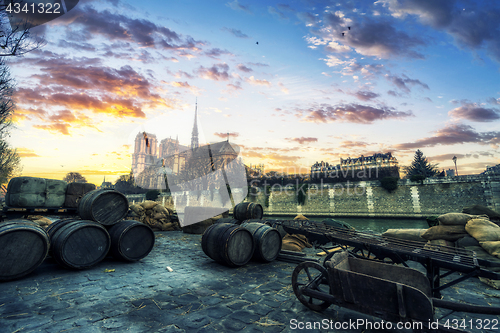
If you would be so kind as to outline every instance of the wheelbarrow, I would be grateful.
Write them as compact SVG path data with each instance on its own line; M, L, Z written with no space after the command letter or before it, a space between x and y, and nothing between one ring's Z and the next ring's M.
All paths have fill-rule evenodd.
M294 293L300 302L312 310L321 312L333 304L345 308L376 317L391 322L421 322L424 330L431 329L430 324L437 323L434 316L434 307L450 309L455 311L496 315L500 314L500 307L480 306L443 300L432 297L432 289L426 275L415 269L369 260L351 257L346 250L335 254L330 260L324 262L323 266L315 262L302 262L294 270L292 276L292 285ZM439 325L438 330L444 332L464 332L456 328Z

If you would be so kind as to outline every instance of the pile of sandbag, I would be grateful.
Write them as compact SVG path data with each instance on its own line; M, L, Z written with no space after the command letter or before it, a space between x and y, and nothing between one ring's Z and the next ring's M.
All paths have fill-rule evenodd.
M422 235L428 230L426 229L389 229L383 233L382 236L391 237L405 240L423 242L427 242L427 239L423 238Z
M468 221L465 227L466 231L477 241L479 242L480 246L490 254L499 258L500 258L500 226L490 221L486 218L476 218Z
M306 247L311 248L312 246L304 235L300 234L286 234L282 241L282 250L286 250L300 252Z
M500 214L493 210L488 208L488 207L481 205L471 205L473 206L464 207L461 213L465 213L473 215L487 215L490 220L491 221L500 222Z
M439 215L437 219L439 223L438 225L431 227L421 236L428 240L445 240L451 242L455 242L465 237L469 236L465 228L465 224L472 219L479 218L488 218L484 215L473 215L462 213L446 213L448 214Z
M41 215L29 215L24 217L26 219L34 222L40 225L41 227L46 228L51 224L52 224L52 221L49 219Z
M178 222L169 220L171 215L172 215L172 211L165 207L161 204L154 201L147 200L139 204L134 204L130 206L129 218L143 223L148 225L155 231L164 231L181 230Z

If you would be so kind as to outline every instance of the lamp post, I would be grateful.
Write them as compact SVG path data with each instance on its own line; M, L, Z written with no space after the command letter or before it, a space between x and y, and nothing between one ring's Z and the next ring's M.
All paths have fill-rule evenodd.
M457 161L457 157L455 155L452 159L455 165L456 172L456 176L458 176L458 171L456 161Z

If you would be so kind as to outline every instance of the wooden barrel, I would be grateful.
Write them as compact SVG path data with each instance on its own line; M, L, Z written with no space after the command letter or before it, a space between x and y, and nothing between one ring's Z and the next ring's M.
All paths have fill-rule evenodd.
M67 224L71 222L77 221L81 221L79 219L67 218L63 218L65 219L60 219L55 221L48 226L45 230L49 238L51 244L52 242L52 238L55 233L62 227ZM52 247L50 247L49 250L49 254L52 255Z
M282 242L282 238L278 230L267 225L263 223L257 222L249 222L250 220L241 224L241 226L251 232L253 237L255 249L252 259L267 262L271 262L277 258L281 250Z
M254 203L250 202L245 202L247 203L240 203L235 206L233 212L233 217L238 220L242 221L250 219L261 219L263 216L263 209L261 205L259 204Z
M18 219L0 223L0 281L11 280L22 277L30 273L38 267L43 261L47 255L49 246L49 240L45 231L38 224L28 220Z
M254 249L254 243L251 233L246 229L234 224L226 223L218 223L211 226L206 230L202 237L202 249L205 254L216 261L231 267L237 267L245 265L252 257Z
M108 232L111 238L111 243L110 252L115 259L127 261L137 261L147 256L153 248L155 241L155 235L152 229L148 226L137 221L129 220L122 220L109 228Z
M62 226L52 234L50 239L51 243L53 257L59 264L67 268L80 269L88 268L100 262L108 253L110 246L110 237L106 229L101 225L93 221L82 220L65 223L61 222Z
M103 189L98 189L87 193L79 202L78 211L80 217L85 220L92 220L100 223L104 225L112 225L123 219L127 215L129 208L128 200L123 194L115 190Z

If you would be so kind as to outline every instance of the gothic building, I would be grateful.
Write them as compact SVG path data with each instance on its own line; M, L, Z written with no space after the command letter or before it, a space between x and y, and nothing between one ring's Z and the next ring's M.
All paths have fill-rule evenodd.
M190 146L186 146L179 144L178 136L174 141L172 138L162 139L159 144L155 134L147 133L138 133L135 139L134 152L132 158L132 169L135 179L136 185L144 188L157 189L164 189L166 174L173 175L180 181L185 180L194 179L214 170L224 168L233 160L237 158L238 152L235 145L230 145L229 140L207 145L200 146L199 142L197 122L197 106L196 104L194 122ZM188 163L189 168L185 168Z
M370 173L366 180L376 178L380 178L380 175L399 177L399 168L397 159L389 152L387 153L377 153L371 156L364 157L362 154L360 157L354 158L340 159L340 164L334 165L323 161L317 162L311 166L311 179L327 177L339 178L339 174L342 175L357 174L362 175L358 172L362 170L371 170L375 169L377 171L373 175ZM378 172L382 170L382 174ZM355 176L350 178L356 178Z

